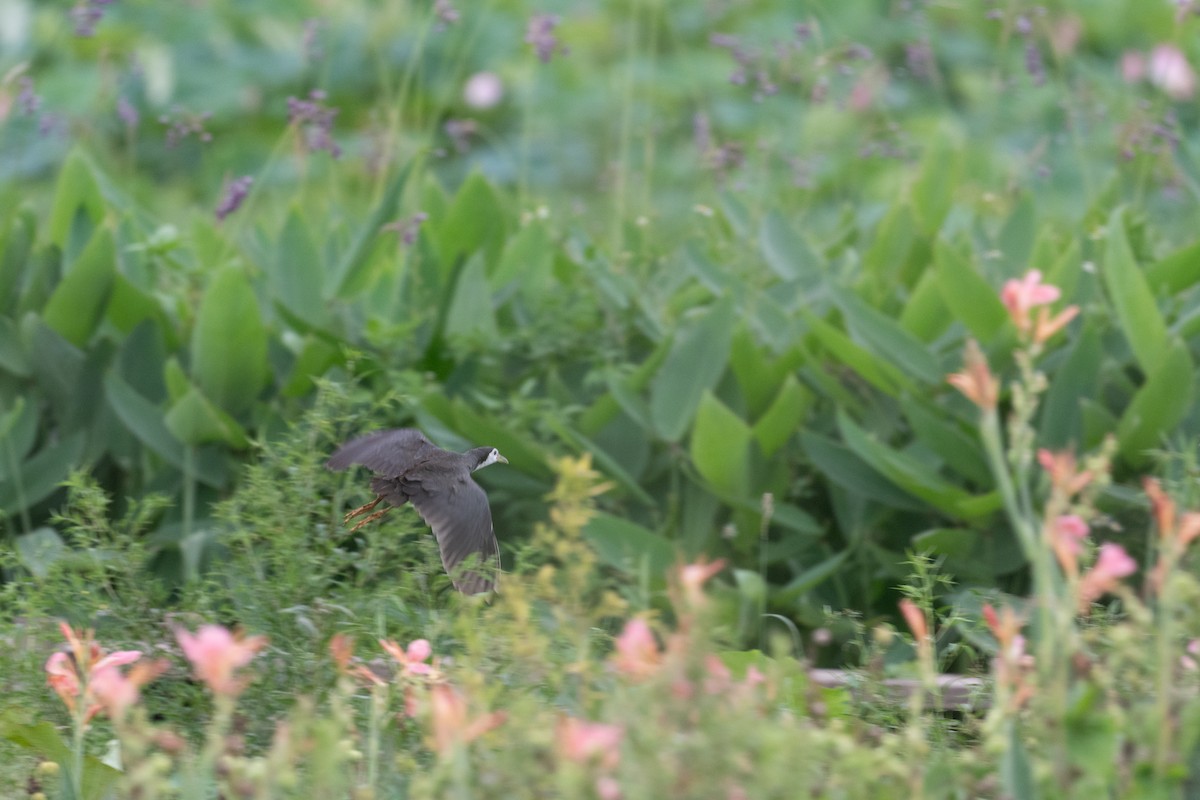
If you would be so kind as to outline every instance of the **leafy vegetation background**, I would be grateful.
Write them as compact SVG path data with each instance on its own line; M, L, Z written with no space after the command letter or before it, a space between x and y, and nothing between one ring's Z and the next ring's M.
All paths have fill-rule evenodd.
M720 605L732 641L751 646L775 620L805 631L827 624L826 608L891 616L914 552L932 556L955 581L937 592L952 613L975 614L981 594L1026 591L1029 575L979 443L975 408L943 380L960 367L964 341L977 338L997 373L1013 372L1017 333L997 295L1003 282L1037 268L1083 311L1040 357L1048 381L1034 425L1037 446L1085 451L1115 437L1115 479L1099 500L1118 542L1144 547L1146 504L1133 490L1156 450L1189 451L1200 433L1195 364L1200 352L1195 80L1196 15L1190 3L576 2L567 3L69 2L0 1L0 505L9 588L132 558L136 568L121 581L154 583L144 613L202 593L215 568L252 569L236 553L256 536L318 536L276 598L215 603L235 622L313 605L301 570L319 560L346 568L360 587L396 573L356 559L393 535L343 546L332 539L343 506L366 496L359 480L335 481L314 469L341 439L372 428L416 424L443 446L497 445L512 465L483 472L507 564L527 559L555 477L548 456L589 454L609 488L583 532L607 574L653 597L676 558L727 557L733 568ZM80 470L105 496L89 529L59 515ZM88 622L97 607L58 600L42 610ZM406 570L436 566L429 551L406 546ZM1155 66L1164 46L1184 60L1174 73ZM136 545L92 534L122 524Z

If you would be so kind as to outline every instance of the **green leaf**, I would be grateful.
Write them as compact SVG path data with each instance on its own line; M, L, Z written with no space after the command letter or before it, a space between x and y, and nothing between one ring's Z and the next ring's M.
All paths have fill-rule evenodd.
M749 446L752 436L749 426L706 390L699 405L692 433L690 451L692 460L702 477L720 495L726 497L743 497L749 494Z
M1040 432L1041 443L1048 448L1058 449L1074 446L1076 451L1081 451L1084 439L1080 404L1084 399L1097 397L1099 375L1104 354L1097 326L1089 322L1084 325L1081 333L1050 382L1043 404Z
M70 267L51 296L43 312L44 322L75 346L84 347L102 318L113 282L116 254L112 234L106 229L100 228L77 259Z
M866 348L858 344L837 328L803 309L801 313L808 324L810 332L837 360L857 373L865 380L886 394L897 398L904 390L915 391L915 387L903 372L888 360L879 357Z
M797 234L777 212L769 212L764 219L760 235L760 245L767 263L780 278L789 281L796 280L809 289L815 286L822 280L821 262L801 236Z
M7 317L0 316L0 368L12 375L20 378L29 377L31 366L21 345L17 326Z
M603 562L632 575L647 574L652 583L658 584L665 580L667 572L676 562L676 554L672 543L663 537L641 526L622 518L599 512L586 525L583 532L584 536L592 545Z
M1184 418L1191 407L1193 390L1195 383L1195 370L1187 348L1183 343L1176 341L1170 345L1158 366L1150 373L1146 382L1137 392L1121 417L1117 429L1117 436L1122 456L1135 464L1144 464L1150 451L1163 445L1165 436Z
M907 204L897 202L892 204L876 228L871 245L863 255L862 265L869 275L873 286L889 288L895 285L903 267L913 246L914 237L913 233L914 223L912 214Z
M93 226L98 225L104 217L106 205L89 161L76 149L70 153L60 170L54 196L54 202L49 221L48 230L48 239L62 250L69 252L68 241L78 214L82 212Z
M1011 720L1006 723L1008 741L1000 756L999 774L1001 787L1005 795L1013 800L1036 800L1038 794L1029 755L1019 734L1016 722Z
M472 255L481 249L484 253L485 265L490 273L492 266L496 264L505 240L507 214L499 198L489 181L479 172L472 172L464 182L454 197L444 219L435 226L439 256L444 267L454 264L459 258Z
M21 321L21 335L25 342L35 380L37 384L54 406L56 413L63 419L69 418L76 407L87 399L79 396L80 377L86 360L83 352L66 340L30 311Z
M773 601L784 604L791 603L810 591L836 573L849 556L850 551L844 550L805 570L776 592Z
M174 347L176 343L176 333L158 302L153 296L139 288L119 272L114 274L106 315L107 320L120 332L128 334L139 324L148 319L153 321L159 328L164 338Z
M39 579L45 578L53 564L65 555L69 554L70 550L63 541L56 530L50 527L42 526L29 533L17 536L15 540L16 552L20 563L35 577Z
M953 418L927 401L906 395L901 402L904 412L918 440L935 453L948 465L960 474L978 485L992 485L992 475L981 446L977 439L965 433Z
M745 401L750 418L758 418L777 397L784 378L804 361L799 349L794 346L773 360L745 325L740 325L732 336L729 363Z
M962 163L961 151L949 135L942 134L937 136L924 154L915 180L911 187L910 196L914 219L920 232L932 238L937 233L952 206L954 193L961 184L959 179Z
M17 475L6 474L0 482L0 513L13 514L29 508L50 496L68 477L72 469L78 466L86 438L84 432L79 431L45 446L22 464Z
M404 189L417 161L414 159L405 164L387 187L379 201L360 227L350 247L333 268L325 296L348 297L365 282L365 272L370 263L369 257L382 227L394 218Z
M0 315L9 312L14 306L18 296L17 291L31 256L36 232L36 216L31 210L24 208L12 216L8 226L0 237Z
M269 284L272 298L289 311L310 325L320 326L327 315L322 290L324 275L322 254L312 235L312 228L297 209L293 207L287 218L275 247L275 257L269 261Z
M836 303L843 313L847 327L858 342L869 347L874 354L882 357L902 370L910 377L918 379L927 384L940 384L944 377L939 363L923 342L913 336L894 320L872 307L852 292L839 288L832 288L832 293Z
M340 360L341 349L322 338L309 335L305 338L300 352L296 358L287 381L281 391L283 396L293 398L305 396L314 389L316 379L322 376L332 366Z
M261 318L255 292L241 269L227 267L218 272L206 291L198 313L191 344L191 361L194 378L205 396L229 413L238 414L249 409L259 394L268 375L267 360L267 334Z
M443 332L448 339L463 338L476 338L482 340L491 340L497 335L497 331L490 287L486 277L483 254L477 253L470 257L459 273L454 289L454 295L447 312Z
M863 459L844 446L834 441L810 432L801 433L801 442L807 456L820 473L835 484L857 497L861 497L897 509L916 511L926 511L926 506L914 499L884 478Z
M1152 374L1166 354L1168 343L1166 324L1156 305L1153 294L1145 277L1135 260L1126 235L1123 209L1115 210L1109 220L1106 252L1102 272L1107 292L1123 331L1131 346L1139 364L1145 373Z
M105 379L105 396L117 417L131 433L151 451L178 470L184 471L184 447L170 432L164 423L162 411L139 394L115 372L110 372ZM214 488L224 488L226 477L203 459L196 458L194 466L197 479Z
M223 443L235 449L243 449L250 444L245 432L238 423L208 400L194 385L174 404L164 417L165 426L178 440L189 445L198 445L210 443Z
M551 269L555 246L545 225L537 219L520 228L506 243L498 265L489 279L489 285L495 291L515 282L523 295L533 298L543 298L553 280Z
M73 753L51 722L25 724L6 718L0 718L0 736L59 765L63 773L60 779L64 798L72 798L70 775L73 763ZM122 775L120 771L115 769L94 756L84 755L81 784L83 796L81 800L101 800L109 795Z
M944 240L939 240L935 246L934 263L938 284L943 302L970 333L982 342L988 342L1008 323L1008 314L996 291L974 268L970 261Z
M551 415L545 421L546 425L576 451L590 453L601 471L616 481L620 487L644 504L650 506L655 505L655 501L617 461L594 442Z
M1002 504L998 492L976 497L939 477L923 463L889 447L861 429L845 414L839 412L837 422L843 439L852 451L889 481L913 496L922 500L949 515L969 519L987 515L999 509Z
M653 382L651 389L650 412L655 429L664 439L674 442L681 438L692 421L704 392L714 386L726 369L735 317L732 300L725 298L712 305L700 319L685 325L675 339L671 350Z
M28 402L25 397L17 397L13 404L0 418L0 479L6 477L9 471L11 461L19 462L30 452L36 440L39 428L39 418L38 403Z
M797 430L813 402L812 393L797 381L794 375L788 374L773 403L755 423L753 427L753 434L764 456L769 458L777 452Z
M1147 283L1153 291L1160 292L1170 295L1175 295L1200 282L1200 240L1185 246L1146 268L1145 275Z

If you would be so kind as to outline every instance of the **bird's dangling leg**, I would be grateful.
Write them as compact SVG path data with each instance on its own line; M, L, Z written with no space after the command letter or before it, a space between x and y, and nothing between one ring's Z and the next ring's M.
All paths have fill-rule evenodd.
M342 523L347 524L352 519L362 514L364 514L370 511L384 499L383 495L380 495L374 500L346 514Z
M374 513L360 521L350 530L350 534L354 532L366 525L382 517L394 508L393 506L387 506L382 510Z

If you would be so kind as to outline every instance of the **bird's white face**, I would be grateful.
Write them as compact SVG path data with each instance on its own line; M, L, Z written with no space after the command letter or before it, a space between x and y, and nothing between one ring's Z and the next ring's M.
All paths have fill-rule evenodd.
M495 463L502 463L507 464L508 460L498 452L494 447L484 460L475 468L477 470Z

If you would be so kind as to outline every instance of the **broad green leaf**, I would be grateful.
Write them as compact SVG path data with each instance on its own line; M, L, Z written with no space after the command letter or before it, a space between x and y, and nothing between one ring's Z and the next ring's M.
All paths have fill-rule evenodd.
M97 230L89 243L68 270L48 301L43 313L45 323L74 345L82 347L86 344L102 317L112 287L116 254L112 235L106 228Z
M803 432L801 436L801 442L806 454L815 468L829 480L852 494L896 509L916 511L925 511L927 507L884 478L863 459L841 444L811 432Z
M908 376L929 384L938 384L944 379L940 365L924 343L907 332L901 325L865 302L851 291L835 287L832 291L836 303L843 313L846 324L855 339L905 372Z
M218 408L193 386L173 405L164 417L165 426L178 439L186 445L199 445L211 443L223 443L234 449L244 449L249 443L244 429L227 414Z
M255 293L243 272L235 267L227 267L218 272L206 291L198 313L191 343L191 361L193 378L206 397L231 414L239 414L249 409L258 396L268 375L267 360L267 334L261 318Z
M43 447L22 464L17 475L7 474L0 482L0 513L13 514L29 508L50 496L79 464L85 441L85 432L78 431Z
M1200 240L1185 246L1146 268L1145 275L1147 283L1154 292L1162 292L1168 295L1175 295L1200 282Z
M79 380L85 361L85 354L48 326L33 313L29 313L21 320L21 336L25 343L35 380L42 392L49 398L60 418L68 418L77 404L85 399L79 396Z
M765 217L760 235L760 245L768 265L782 279L788 281L798 281L807 288L812 288L821 282L823 272L820 261L802 237L776 212L770 212Z
M991 340L1007 323L1008 315L998 293L975 269L970 261L944 240L939 240L935 247L934 265L943 302L971 334L985 343Z
M15 549L20 562L34 577L41 579L46 577L54 563L71 551L62 540L57 531L50 527L42 526L27 534L18 535L15 540Z
M585 537L592 545L603 562L632 575L646 574L652 583L659 584L665 580L667 572L676 562L675 548L667 539L637 524L622 518L598 512L586 525L583 532Z
M749 450L752 434L747 424L714 397L709 391L705 391L699 404L692 432L690 447L691 458L701 476L722 497L743 497L749 494Z
M29 313L40 313L61 279L63 255L60 249L52 244L46 244L36 249L27 270L27 274L18 299L16 317L22 317Z
M521 292L530 297L543 297L552 282L551 266L555 246L545 225L537 219L520 228L506 243L498 265L488 280L491 289L500 289L512 283L519 285Z
M963 431L954 418L926 401L916 397L907 396L901 400L904 412L918 440L936 454L949 466L961 475L978 485L992 485L992 475L979 441Z
M1147 459L1149 451L1164 445L1164 439L1183 418L1191 407L1196 373L1186 345L1177 341L1170 345L1156 368L1149 374L1146 382L1138 391L1122 415L1117 428L1117 436L1122 456L1136 464L1142 463Z
M937 270L933 268L926 268L922 273L906 302L899 318L899 324L919 340L928 344L942 335L953 320L951 313L940 292Z
M1149 375L1155 371L1166 354L1168 346L1166 324L1156 305L1153 294L1141 269L1135 260L1126 235L1123 209L1117 209L1109 219L1106 253L1102 271L1106 288L1121 328L1126 336L1143 371Z
M889 481L915 497L920 499L949 515L968 519L989 514L999 509L1001 502L998 492L976 497L941 478L924 464L890 447L862 430L845 413L838 413L838 427L843 439L852 451Z
M656 430L661 437L669 441L679 441L691 423L704 392L714 386L726 369L735 317L732 301L727 298L712 305L700 318L685 325L677 336L669 354L651 385L650 414Z
M777 452L797 430L813 401L812 393L795 379L794 375L788 374L773 403L753 425L753 434L764 456L769 458Z
M464 338L492 339L497 335L497 331L490 287L486 277L484 260L482 253L474 253L459 272L454 288L454 295L447 312L443 332L448 339Z
M14 377L24 378L30 374L31 366L22 347L17 326L7 317L0 316L0 370L4 370Z
M275 246L275 257L270 260L269 284L272 298L310 325L321 325L326 315L323 293L324 273L322 255L312 234L312 228L297 209L293 208L289 214Z
M999 768L1000 786L1005 795L1013 800L1035 800L1039 797L1029 755L1017 727L1018 723L1011 719L1006 723L1007 731L1007 743L1000 755L1000 764Z
M505 239L507 214L495 190L487 179L479 172L473 172L464 182L453 198L444 219L436 222L436 232L439 255L444 269L454 264L459 258L473 255L481 249L484 253L484 264L489 274L497 261Z
M341 349L322 338L310 335L305 338L300 352L293 363L288 380L280 392L286 397L302 397L313 391L316 379L324 375L329 368L339 361L341 354Z
M69 251L68 242L77 215L81 212L88 218L93 226L98 225L104 217L106 205L88 159L76 150L69 155L61 168L55 190L53 207L51 211L48 227L49 240L64 251Z
M758 342L745 325L738 327L732 336L729 363L745 401L750 418L758 418L774 401L786 376L803 364L803 355L798 347L791 347L775 359Z
M565 442L576 451L590 453L603 473L615 480L620 487L644 504L651 506L655 505L655 501L620 464L599 446L555 417L551 416L545 420L546 425Z
M914 223L911 211L906 203L897 202L892 204L874 231L874 235L871 245L862 256L862 265L868 274L872 286L890 290L894 286L913 245L914 237L913 233Z
M1072 447L1079 452L1084 440L1081 413L1081 400L1096 397L1102 361L1104 355L1101 340L1095 325L1086 323L1066 358L1054 373L1044 399L1040 430L1041 444L1052 449Z
M185 467L184 447L171 433L164 423L162 411L139 394L115 372L105 377L105 394L110 406L127 429L150 450L181 472ZM225 476L202 459L196 459L194 466L197 478L207 485L218 489L223 488L226 482Z
M741 285L734 275L722 267L713 262L694 241L688 241L683 245L682 254L682 267L686 269L706 288L715 295L720 295L727 291L736 291Z
M914 219L920 232L929 237L935 236L953 204L953 194L961 184L959 178L962 162L961 152L949 135L942 134L935 137L931 145L926 151L919 166L917 176L911 187L910 196Z
M340 258L330 274L327 290L322 296L346 297L353 293L365 279L363 274L370 263L369 257L384 225L394 219L402 194L417 161L411 159L400 170L388 185L379 201L361 225L350 247Z
M1030 262L1030 256L1033 249L1036 233L1037 217L1032 195L1028 192L1024 192L1001 228L996 243L1001 255L1005 275L1009 277L1017 277L1024 274L1031 267L1047 272L1049 266Z
M74 761L72 751L52 723L47 721L34 724L26 724L0 717L0 736L22 747L34 752L59 765L63 771L60 780L63 790L62 797L72 800L101 800L110 794L123 773L91 755L84 755L82 774L82 798L74 798L70 788L70 775Z
M772 599L776 602L785 604L793 602L826 580L838 571L849 555L851 551L844 550L805 570L776 592Z
M31 257L36 229L36 215L29 209L23 208L12 216L7 227L0 236L0 315L9 312L14 306L17 299L17 291Z
M842 364L858 373L862 378L886 394L897 398L904 390L915 391L915 386L901 370L888 360L880 357L858 344L832 325L805 310L802 315L808 324L811 334Z
M8 475L11 462L20 463L32 449L35 443L39 428L39 412L37 403L27 401L25 397L18 397L8 409L0 417L0 480Z
M152 295L139 288L123 275L117 272L113 277L112 287L106 313L107 320L119 331L127 334L145 320L152 320L172 347L177 346L175 326L171 324L159 303Z

